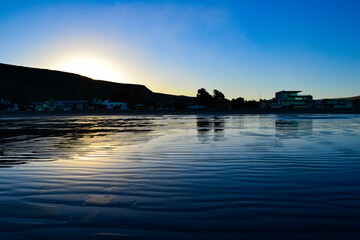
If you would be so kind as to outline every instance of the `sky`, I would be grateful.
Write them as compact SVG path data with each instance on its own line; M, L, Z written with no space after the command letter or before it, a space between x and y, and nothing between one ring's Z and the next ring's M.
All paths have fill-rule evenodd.
M0 62L10 64L72 72L98 79L124 83L145 84L151 91L180 95L195 96L199 88L206 88L211 94L214 88L220 90L229 99L240 97L250 100L267 99L273 98L276 91L287 90L302 90L304 94L312 94L315 99L335 97L347 97L360 95L360 0L271 0L242 0L162 1L58 0L0 0Z

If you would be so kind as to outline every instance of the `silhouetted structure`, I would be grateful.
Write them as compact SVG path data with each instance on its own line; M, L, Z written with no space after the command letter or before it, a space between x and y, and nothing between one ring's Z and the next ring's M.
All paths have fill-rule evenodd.
M354 108L354 100L350 99L324 99L320 100L315 100L314 102L314 106L315 108L328 109L349 109Z
M276 92L275 97L276 102L281 105L282 108L294 109L301 108L309 108L313 107L313 97L310 95L299 95L297 94L303 91L288 91L282 90L284 91Z

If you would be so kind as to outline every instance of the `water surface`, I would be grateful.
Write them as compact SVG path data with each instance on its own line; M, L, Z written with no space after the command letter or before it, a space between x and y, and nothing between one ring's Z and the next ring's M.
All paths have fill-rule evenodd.
M95 116L56 116L13 118L0 117L0 239L360 239L360 117L356 115L311 115L239 115Z

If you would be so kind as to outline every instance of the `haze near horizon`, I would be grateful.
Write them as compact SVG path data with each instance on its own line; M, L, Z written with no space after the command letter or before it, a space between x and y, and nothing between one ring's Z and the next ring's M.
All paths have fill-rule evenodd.
M99 1L95 0L65 1L20 1L0 2L0 30L3 34L0 40L0 62L10 64L66 71L81 74L92 78L123 83L143 84L153 91L173 94L194 96L198 88L205 88L209 91L217 89L223 92L227 98L243 97L247 99L272 98L275 92L281 90L302 90L316 98L360 96L360 18L359 14L360 2L356 1L177 1Z

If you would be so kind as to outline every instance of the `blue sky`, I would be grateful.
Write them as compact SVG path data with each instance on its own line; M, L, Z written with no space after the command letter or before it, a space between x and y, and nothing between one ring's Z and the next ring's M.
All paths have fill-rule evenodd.
M360 95L360 16L360 1L309 1L305 0L299 1L256 1L102 1L89 0L71 1L13 1L0 1L0 62L11 64L70 71L98 79L132 83L144 84L153 91L194 96L198 88L204 87L209 91L219 89L229 98L243 97L249 99L272 98L275 92L281 90L302 90L307 94L312 94L314 98L341 97Z

